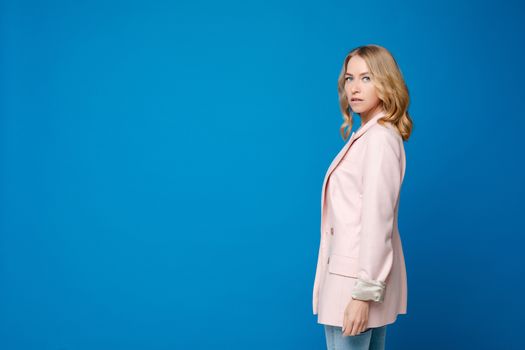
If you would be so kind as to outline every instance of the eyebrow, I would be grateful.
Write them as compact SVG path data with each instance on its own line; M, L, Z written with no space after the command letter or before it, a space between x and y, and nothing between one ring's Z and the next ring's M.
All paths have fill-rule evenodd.
M369 74L369 72L364 72L359 75L361 76L367 74ZM345 73L345 76L352 75L351 73Z

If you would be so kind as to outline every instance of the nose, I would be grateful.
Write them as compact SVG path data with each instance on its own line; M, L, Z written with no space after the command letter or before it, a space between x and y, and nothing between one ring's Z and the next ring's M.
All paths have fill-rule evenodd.
M352 93L353 94L357 92L359 92L360 88L359 83L355 82L356 83L352 82L350 84L350 90Z

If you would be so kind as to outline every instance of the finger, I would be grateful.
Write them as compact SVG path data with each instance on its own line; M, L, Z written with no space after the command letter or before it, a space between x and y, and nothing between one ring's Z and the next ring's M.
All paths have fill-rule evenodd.
M363 332L367 330L368 328L368 326L366 322L363 326Z
M359 324L358 322L354 322L353 325L352 332L351 330L351 335L354 336L358 334L359 332Z
M357 335L358 334L362 332L362 322L359 322L356 328L357 328L356 331Z
M353 325L351 321L347 320L347 321L345 325L345 330L343 334L343 335L348 336L351 334L352 329Z
M344 336L349 334L348 333L349 327L348 320L345 320L343 327L342 332Z
M363 322L359 322L356 327L356 331L355 335L357 335L363 332L364 328L364 324Z
M366 324L363 323L361 327L359 332L361 333L365 331L366 329Z

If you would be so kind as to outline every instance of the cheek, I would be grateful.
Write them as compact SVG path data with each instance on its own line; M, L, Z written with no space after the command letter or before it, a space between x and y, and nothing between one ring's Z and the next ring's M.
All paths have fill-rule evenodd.
M349 84L345 84L344 86L344 90L346 94L347 97L351 96L351 92L349 86Z
M367 89L367 96L369 100L373 101L377 101L379 98L376 91L375 87L372 85L370 85Z

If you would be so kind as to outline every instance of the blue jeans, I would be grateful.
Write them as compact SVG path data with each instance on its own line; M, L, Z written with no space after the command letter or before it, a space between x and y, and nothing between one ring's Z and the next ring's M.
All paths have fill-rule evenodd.
M365 331L354 336L343 336L342 327L328 325L324 325L326 338L327 350L384 350L385 347L386 325L374 328L369 328Z

